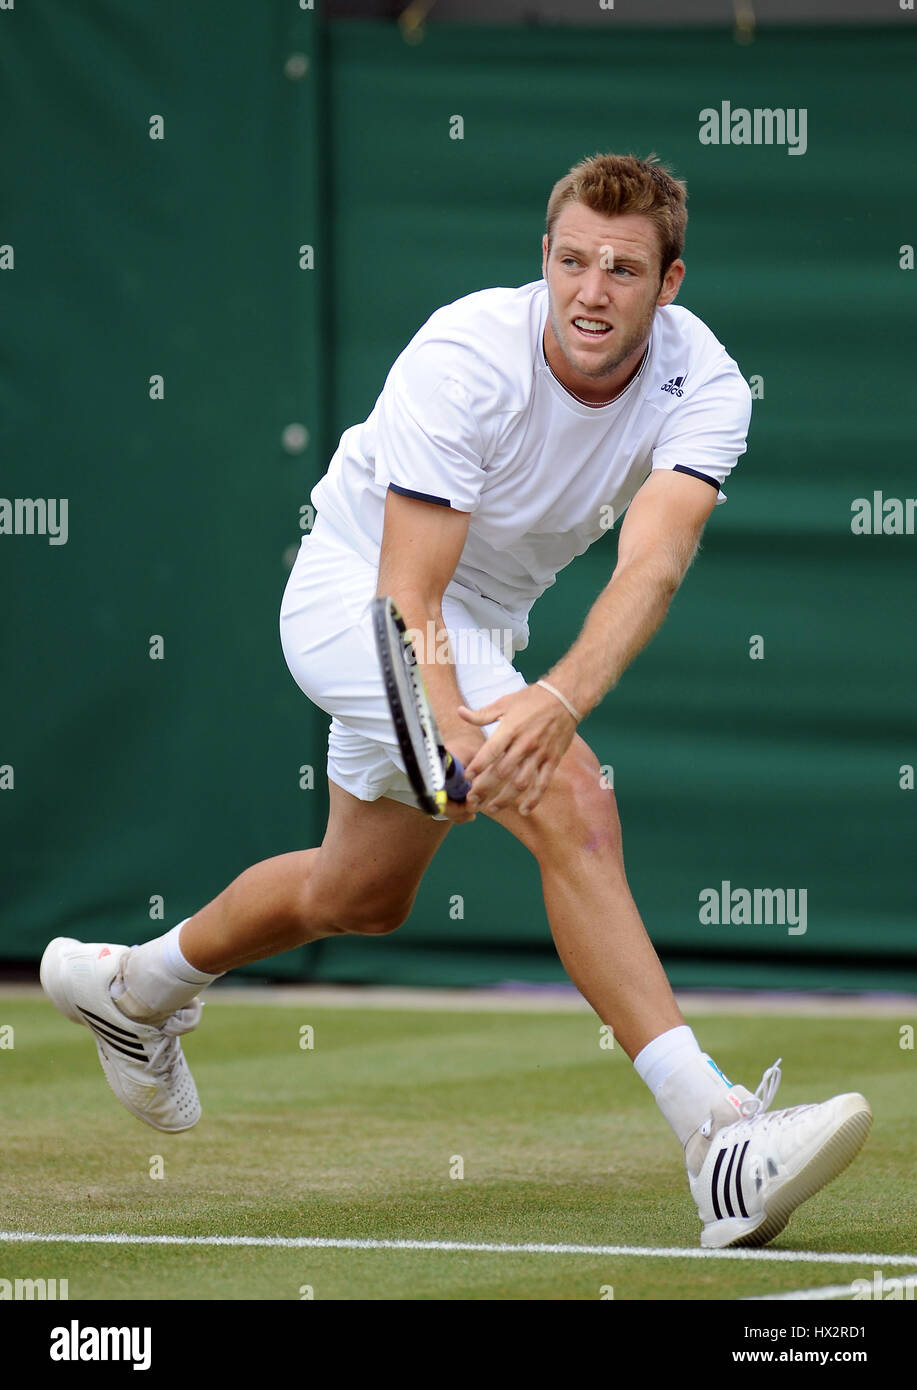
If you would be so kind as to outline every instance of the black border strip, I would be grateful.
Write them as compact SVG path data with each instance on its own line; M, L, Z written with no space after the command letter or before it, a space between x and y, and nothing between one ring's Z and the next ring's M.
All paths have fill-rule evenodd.
M406 488L391 482L388 486L390 491L392 491L399 495L415 499L442 506L451 507L451 503L449 499Z
M720 484L717 480L684 465L675 465L672 470L674 472L680 472L694 477L709 484L720 491Z

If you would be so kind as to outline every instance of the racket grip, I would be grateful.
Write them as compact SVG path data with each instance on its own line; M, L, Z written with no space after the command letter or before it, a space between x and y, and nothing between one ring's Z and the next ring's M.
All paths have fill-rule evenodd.
M446 752L447 768L445 784L445 790L449 799L460 803L466 799L471 784L466 778L463 766L452 754Z

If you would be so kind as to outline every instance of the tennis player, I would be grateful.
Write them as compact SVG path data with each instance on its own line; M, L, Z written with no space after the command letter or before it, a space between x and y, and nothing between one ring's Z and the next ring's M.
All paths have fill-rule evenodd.
M382 936L405 922L426 868L452 827L485 813L515 835L537 860L553 939L567 973L631 1058L681 1145L706 1248L764 1244L782 1230L793 1210L849 1164L868 1134L872 1110L859 1093L781 1111L768 1110L780 1079L779 1063L769 1067L755 1093L730 1082L685 1024L627 885L615 797L576 726L609 693L661 624L746 442L751 396L738 367L704 322L675 302L684 274L685 186L653 160L603 154L583 161L558 181L549 198L541 278L518 288L484 289L437 310L396 360L368 420L345 431L326 475L311 493L318 516L290 574L279 620L285 660L303 692L331 716L328 755L331 812L322 844L253 865L200 912L153 941L134 947L57 938L44 952L41 981L61 1013L92 1030L109 1084L132 1114L165 1132L187 1129L200 1118L199 1100L178 1039L201 1019L200 992L233 967L343 932ZM417 809L392 728L374 645L369 606L376 593L392 595L418 639L418 657L445 744L467 767L472 792L436 820ZM552 669L529 684L512 662L527 644L529 611L557 574L621 518L616 565L571 646Z

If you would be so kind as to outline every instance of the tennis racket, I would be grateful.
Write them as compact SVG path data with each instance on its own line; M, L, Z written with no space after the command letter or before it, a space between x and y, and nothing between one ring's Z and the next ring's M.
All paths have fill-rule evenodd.
M400 611L391 597L375 597L372 606L373 627L386 694L405 767L420 809L432 816L443 812L448 800L464 801L470 788L461 763L445 749L431 707L411 639Z

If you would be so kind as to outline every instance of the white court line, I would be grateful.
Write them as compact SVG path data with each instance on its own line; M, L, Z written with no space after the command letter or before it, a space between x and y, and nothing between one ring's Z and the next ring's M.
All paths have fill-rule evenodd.
M887 1266L917 1265L917 1256L864 1253L838 1253L735 1249L711 1250L696 1248L524 1243L497 1243L419 1240L264 1236L200 1236L85 1233L48 1233L0 1231L0 1243L62 1243L136 1246L241 1247L300 1249L447 1251L492 1253L609 1256L621 1257L725 1260Z
M739 1301L816 1301L847 1298L852 1300L854 1292L853 1282L845 1284L824 1286L819 1288L811 1288L773 1294L750 1296ZM917 1272L913 1272L901 1277L905 1280L912 1280L917 1282Z

